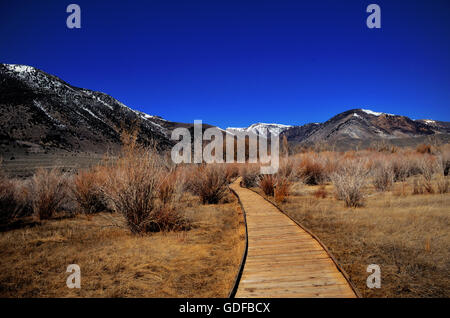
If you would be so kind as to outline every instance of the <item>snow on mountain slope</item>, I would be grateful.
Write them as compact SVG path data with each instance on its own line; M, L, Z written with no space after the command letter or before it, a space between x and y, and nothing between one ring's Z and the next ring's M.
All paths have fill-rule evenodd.
M367 109L359 109L363 112L370 115L377 116L385 115L396 116L393 114L385 113L381 112L377 112Z
M104 148L120 144L120 135L122 128L138 125L140 131L139 138L144 142L150 143L154 141L166 146L173 143L170 139L170 130L164 127L162 118L134 110L108 95L103 93L72 86L57 77L30 66L10 64L0 64L0 105L2 113L0 135L9 140L21 140L33 142L45 147L65 148L69 150L78 149L82 150Z
M266 137L267 137L268 133L274 135L278 135L290 128L294 126L279 124L256 123L246 128L229 127L225 130L232 133L235 132L249 132Z

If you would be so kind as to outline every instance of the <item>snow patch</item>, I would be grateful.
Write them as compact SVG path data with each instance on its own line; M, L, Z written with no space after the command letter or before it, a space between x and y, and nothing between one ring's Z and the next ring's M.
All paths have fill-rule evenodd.
M25 65L13 64L4 64L5 67L9 70L15 72L24 73L29 73L33 71L34 69L33 67Z
M54 122L59 126L63 128L66 126L62 124L61 125L60 121L52 117L42 105L37 101L33 100L33 104L38 108L45 113L45 114L50 120Z
M384 114L385 115L395 116L395 115L387 113L380 112L376 112L368 109L362 109L360 110L368 114L376 116L379 116Z
M248 132L252 133L266 137L268 133L275 135L278 135L289 128L293 127L294 126L280 124L258 123L256 123L246 128L236 127L229 127L225 130L232 133L235 132Z

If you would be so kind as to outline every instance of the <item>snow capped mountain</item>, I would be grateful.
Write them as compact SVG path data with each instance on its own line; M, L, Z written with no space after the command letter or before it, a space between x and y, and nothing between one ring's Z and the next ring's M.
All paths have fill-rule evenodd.
M359 110L367 114L375 116L387 115L391 116L395 116L395 115L387 113L380 112L376 112L368 109L361 109Z
M405 116L396 115L387 113L377 112L367 109L353 109L339 114L319 125L309 124L292 128L282 133L286 135L289 141L297 143L306 143L313 144L318 142L327 141L335 142L336 141L360 141L382 139L391 139L412 138L437 134L446 134L450 133L450 124L445 122L440 122L429 120L413 120Z
M279 124L256 123L246 128L229 127L225 130L231 133L238 132L244 132L248 133L249 132L266 137L267 137L268 134L277 135L278 135L290 128L294 126Z
M45 151L53 149L63 149L73 152L105 152L119 147L121 143L120 135L123 130L137 126L139 130L138 140L144 144L157 144L160 149L167 149L176 143L170 139L171 131L179 126L193 131L193 123L176 123L132 109L109 95L100 92L75 87L54 76L30 66L7 64L0 64L0 151L5 144L12 149L26 143L35 150ZM222 132L235 135L237 132L254 133L261 136L278 135L285 136L289 142L308 144L339 141L345 145L350 145L353 140L359 143L366 140L413 138L434 135L450 135L450 123L431 119L413 120L405 116L395 115L361 108L349 110L336 115L323 123L312 123L300 126L295 126L272 123L257 123L245 128L229 127ZM204 128L213 127L204 123Z
M1 139L16 140L22 140L34 143L44 148L52 147L76 150L89 151L114 147L120 144L120 136L122 128L129 128L135 124L140 128L139 139L145 143L151 143L155 141L163 147L173 144L170 138L170 130L165 127L164 119L134 110L108 95L100 92L74 87L55 76L46 73L31 66L8 64L0 64L0 106L2 112L0 134Z

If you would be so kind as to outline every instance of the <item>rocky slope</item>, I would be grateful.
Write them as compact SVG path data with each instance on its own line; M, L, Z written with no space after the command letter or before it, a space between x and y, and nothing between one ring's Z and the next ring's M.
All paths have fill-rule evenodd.
M168 123L159 117L151 116L131 109L112 97L103 93L75 87L54 76L32 67L20 65L0 64L0 108L2 114L0 118L0 143L4 145L14 143L27 146L38 151L57 149L64 149L70 151L88 151L103 152L109 149L117 148L120 143L120 136L122 129L130 129L135 126L139 127L139 140L144 143L155 143L161 148L168 148L172 143L170 139L170 130L165 127Z
M156 144L161 149L169 149L175 142L170 139L171 130L178 127L188 128L193 138L193 125L168 121L156 116L152 116L132 109L110 96L100 92L75 87L54 76L32 67L22 65L0 64L0 157L11 146L24 149L28 152L48 152L56 149L77 152L103 153L109 150L116 150L120 145L120 135L124 129L129 130L133 127L139 127L138 140L145 144ZM312 123L300 126L258 123L245 128L227 128L226 132L233 134L239 132L253 133L267 137L273 134L282 134L292 144L339 143L348 147L365 143L375 140L413 140L417 142L428 136L450 136L450 123L428 119L414 120L407 117L377 112L365 109L352 109L339 114L323 123ZM212 126L204 124L203 130Z

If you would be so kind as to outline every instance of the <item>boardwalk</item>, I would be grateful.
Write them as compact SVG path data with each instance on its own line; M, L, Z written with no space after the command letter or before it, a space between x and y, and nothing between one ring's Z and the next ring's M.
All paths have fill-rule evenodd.
M246 213L248 232L248 252L242 276L235 297L356 297L347 281L323 248L315 239L263 198L252 191L239 186L239 180L230 186L239 197Z

